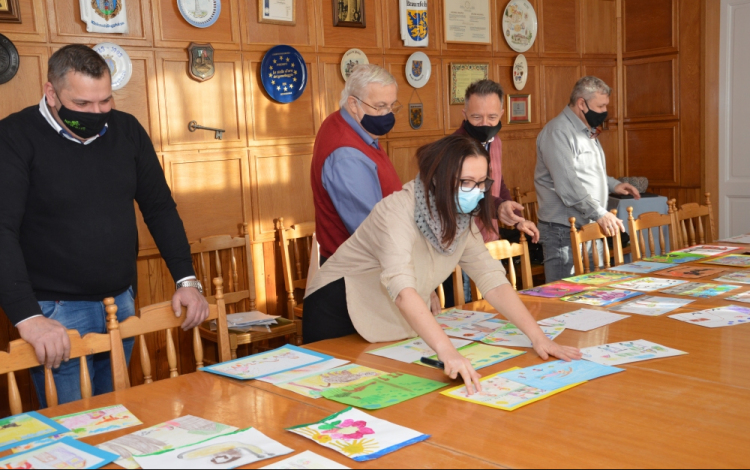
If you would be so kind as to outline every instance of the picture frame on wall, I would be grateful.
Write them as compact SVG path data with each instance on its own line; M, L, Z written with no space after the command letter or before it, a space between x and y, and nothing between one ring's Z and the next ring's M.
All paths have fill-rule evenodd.
M508 124L523 124L531 122L531 94L515 94L507 96L507 109L506 113L508 121Z
M444 9L445 43L472 44L491 44L491 15L490 0L444 0Z
M0 23L21 23L21 16L19 4L19 0L0 0Z
M489 78L489 63L450 63L450 104L464 104L465 100L465 92L469 85L476 81Z
M296 25L296 0L258 0L258 22L263 23L281 25L292 26Z
M365 0L332 0L333 20L333 25L337 27L343 27L366 28Z

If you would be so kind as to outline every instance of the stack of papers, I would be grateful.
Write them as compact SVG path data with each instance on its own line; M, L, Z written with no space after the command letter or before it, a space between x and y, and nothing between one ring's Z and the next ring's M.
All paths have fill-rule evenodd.
M280 316L271 316L258 311L236 313L227 315L227 324L230 329L241 330L248 330L252 327L268 327L277 324L276 320Z

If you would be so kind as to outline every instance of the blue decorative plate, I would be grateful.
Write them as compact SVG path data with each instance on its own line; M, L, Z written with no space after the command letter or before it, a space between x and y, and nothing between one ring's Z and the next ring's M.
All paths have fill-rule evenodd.
M185 20L192 26L200 28L206 28L212 26L219 18L221 11L221 0L177 0L178 9Z
M295 48L285 45L280 45L272 48L265 55L261 63L260 74L261 80L265 89L272 99L281 103L290 103L298 99L303 93L307 84L307 68L303 57Z

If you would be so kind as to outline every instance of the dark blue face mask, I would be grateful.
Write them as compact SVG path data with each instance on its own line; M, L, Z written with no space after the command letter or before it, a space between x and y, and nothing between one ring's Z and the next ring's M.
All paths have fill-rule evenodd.
M393 129L396 120L393 112L380 116L376 116L365 114L360 122L364 129L371 134L379 136L385 135Z

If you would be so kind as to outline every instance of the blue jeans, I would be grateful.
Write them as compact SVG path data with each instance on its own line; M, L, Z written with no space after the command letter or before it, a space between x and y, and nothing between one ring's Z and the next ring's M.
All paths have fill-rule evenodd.
M546 283L554 282L574 275L575 274L570 233L570 227L558 224L539 221L540 242L543 246L544 254L544 263ZM589 252L590 268L593 272L603 266L604 254L603 245L601 241L597 241L596 245L600 256L600 266L594 266L594 260L591 254L591 242L586 244L586 248Z
M79 301L41 301L39 304L45 317L60 322L65 328L77 330L82 337L89 333L107 334L106 315L103 302ZM53 374L58 394L59 405L81 399L80 380L80 360L76 358L62 364ZM87 357L88 367L92 383L92 391L95 396L113 391L110 354L106 352L93 355ZM132 287L114 299L118 308L117 317L120 322L135 315L134 292ZM44 389L44 370L42 366L31 369L31 375L41 407L46 409L47 405ZM134 343L134 338L122 340L126 358L129 363Z

